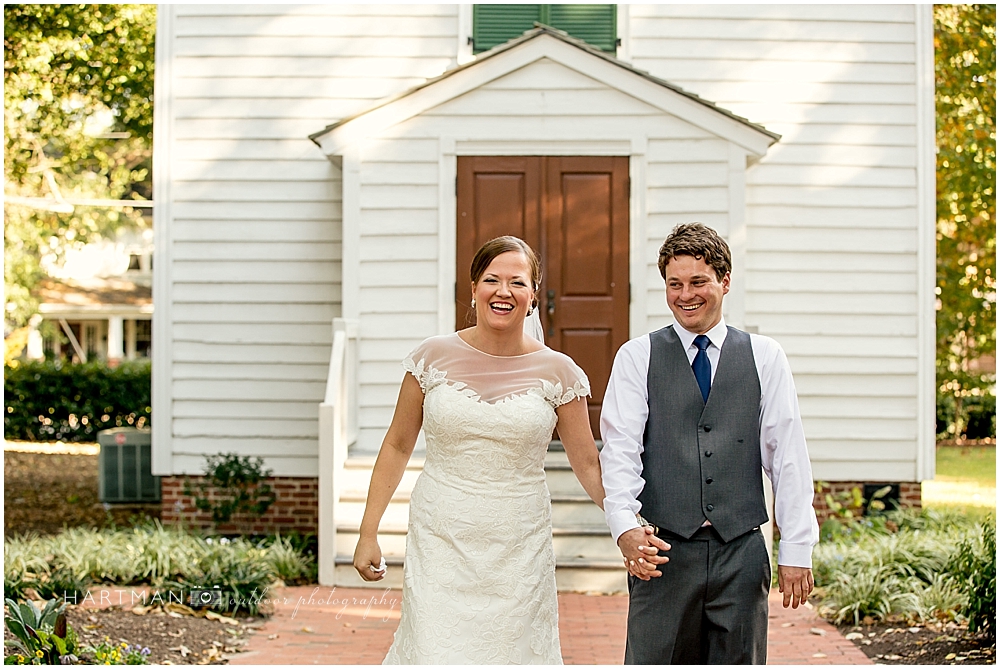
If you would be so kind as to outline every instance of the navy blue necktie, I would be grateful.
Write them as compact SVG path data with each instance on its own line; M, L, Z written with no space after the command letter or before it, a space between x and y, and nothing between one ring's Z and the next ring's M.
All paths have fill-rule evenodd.
M709 395L711 384L711 365L707 353L707 349L710 344L709 338L705 335L699 335L694 339L694 343L699 349L692 363L692 368L703 398L706 403Z

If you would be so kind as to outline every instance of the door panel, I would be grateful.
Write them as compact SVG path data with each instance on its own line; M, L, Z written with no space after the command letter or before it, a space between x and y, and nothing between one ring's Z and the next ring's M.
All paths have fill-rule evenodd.
M485 241L504 234L520 236L540 254L543 276L538 298L547 345L572 357L588 374L593 392L588 404L593 434L599 438L599 414L615 352L628 338L629 287L628 282L628 157L458 157L456 329L461 329L472 324L468 270L475 252Z
M475 253L482 244L498 236L513 235L521 238L537 250L540 244L541 157L460 157L458 161L456 263L456 330L472 326L476 320L470 306L471 286L469 270Z
M545 266L548 278L545 288L546 308L543 320L549 346L569 354L586 371L591 382L592 397L588 401L592 430L599 437L599 416L614 354L628 337L629 276L628 267L628 159L623 157L553 157L546 160L544 212L546 243Z

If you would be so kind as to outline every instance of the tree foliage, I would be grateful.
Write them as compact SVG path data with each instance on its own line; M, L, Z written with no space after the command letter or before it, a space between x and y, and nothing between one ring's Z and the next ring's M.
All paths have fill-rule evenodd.
M951 409L949 431L960 437L968 417L968 404L995 403L996 299L996 133L996 5L935 5L936 103L937 129L937 376L940 403L944 403Z
M59 256L66 248L112 232L124 224L142 226L140 211L71 206L66 199L150 199L155 5L43 5L9 4L4 6L5 248L6 326L22 327L37 307L29 293L42 275L40 259L48 255Z

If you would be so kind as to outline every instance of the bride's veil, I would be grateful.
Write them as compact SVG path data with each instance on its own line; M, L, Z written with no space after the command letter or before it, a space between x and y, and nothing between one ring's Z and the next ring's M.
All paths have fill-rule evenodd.
M545 344L544 335L544 331L538 314L539 310L537 307L532 310L532 313L525 318L524 323L524 332L541 343Z

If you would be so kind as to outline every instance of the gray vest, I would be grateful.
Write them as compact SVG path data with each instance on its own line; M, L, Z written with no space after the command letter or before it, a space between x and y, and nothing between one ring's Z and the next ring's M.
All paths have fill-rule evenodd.
M641 514L651 523L688 539L708 519L724 541L728 541L768 521L761 474L759 423L761 389L748 333L729 327L708 399L704 402L685 350L673 327L668 326L649 335L651 347L647 381L649 412L643 440L644 450L642 455L644 487L638 499L642 506Z

